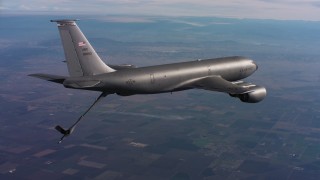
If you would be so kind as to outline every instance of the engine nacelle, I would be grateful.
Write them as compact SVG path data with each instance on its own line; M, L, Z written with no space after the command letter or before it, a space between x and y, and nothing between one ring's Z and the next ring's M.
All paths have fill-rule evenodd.
M256 103L259 102L265 98L267 93L266 90L266 88L260 86L257 86L253 87L251 92L243 94L230 94L230 96L239 98L242 102L252 103Z

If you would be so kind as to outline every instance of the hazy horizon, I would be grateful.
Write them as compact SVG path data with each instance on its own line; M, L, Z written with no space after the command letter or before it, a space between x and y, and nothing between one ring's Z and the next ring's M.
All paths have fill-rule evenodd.
M44 14L67 15L71 15L80 14L84 15L88 14L95 15L116 15L161 16L180 16L212 17L235 18L244 19L242 18L257 19L292 20L320 21L320 3L312 0L295 1L283 0L274 1L254 0L249 0L241 1L237 0L223 1L216 1L202 0L198 1L184 0L152 0L148 1L142 0L121 0L117 1L105 0L95 0L90 2L81 0L76 2L69 0L47 1L33 0L29 1L23 0L12 1L6 0L0 3L1 15L12 14Z

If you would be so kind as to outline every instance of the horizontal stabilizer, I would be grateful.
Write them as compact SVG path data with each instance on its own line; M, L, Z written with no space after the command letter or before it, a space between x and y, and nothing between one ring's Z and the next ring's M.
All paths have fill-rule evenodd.
M107 65L113 69L118 70L128 69L137 68L135 67L137 66L128 64L118 65L113 65L109 64Z
M57 75L45 74L39 73L37 74L30 74L29 76L38 78L49 81L57 83L63 84L64 80L68 77L64 76L61 76Z
M101 82L97 80L67 80L63 82L63 84L65 87L72 88L78 88L76 89L86 88L93 87L99 84Z

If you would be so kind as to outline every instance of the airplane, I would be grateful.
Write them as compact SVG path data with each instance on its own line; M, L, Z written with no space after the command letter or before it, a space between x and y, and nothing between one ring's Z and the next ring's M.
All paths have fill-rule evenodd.
M259 102L265 98L267 93L266 89L267 88L242 81L242 80L255 72L259 68L253 60L239 56L226 57L202 60L198 59L193 61L159 65L144 67L136 67L132 65L108 65L103 62L75 22L79 19L61 19L59 20L51 20L51 22L56 22L59 30L68 69L69 76L64 76L40 73L28 75L30 76L61 84L66 88L95 91L101 92L100 96L96 99L93 103L78 119L70 128L65 129L58 125L54 128L63 135L60 140L59 143L73 132L76 126L97 102L108 95L115 94L122 96L128 96L140 94L148 94L169 93L192 89L200 89L227 93L232 97L239 98L242 102L251 103L255 103Z

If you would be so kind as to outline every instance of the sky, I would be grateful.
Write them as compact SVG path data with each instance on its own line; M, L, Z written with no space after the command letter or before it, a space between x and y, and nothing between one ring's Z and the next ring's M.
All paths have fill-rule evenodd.
M263 19L297 20L320 21L320 0L218 0L135 0L52 0L0 0L0 14L52 14L67 15L74 14L107 15L143 15L178 16L204 16L225 17L240 18Z

